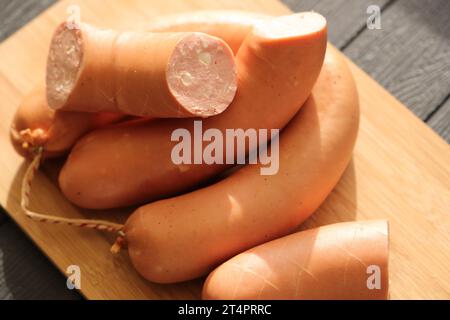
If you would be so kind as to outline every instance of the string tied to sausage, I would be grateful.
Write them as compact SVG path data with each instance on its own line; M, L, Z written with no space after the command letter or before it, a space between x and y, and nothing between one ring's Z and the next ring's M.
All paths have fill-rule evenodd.
M86 228L110 232L117 233L118 237L111 249L111 252L118 253L125 243L125 234L123 230L124 225L102 220L90 219L70 218L54 216L33 211L29 207L32 182L36 173L40 166L44 147L40 146L33 149L34 156L26 171L22 181L21 196L21 208L27 217L35 221L73 226L82 228Z

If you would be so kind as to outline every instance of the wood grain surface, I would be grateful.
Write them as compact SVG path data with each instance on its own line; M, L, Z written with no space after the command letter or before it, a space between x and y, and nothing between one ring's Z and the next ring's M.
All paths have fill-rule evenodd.
M449 169L450 157L449 146L421 121L356 66L352 64L352 69L358 84L362 109L361 129L353 160L337 187L315 215L300 228L306 228L335 222L376 218L389 218L391 225L391 251L390 264L391 298L450 298L450 279L447 270L450 263L449 243L450 173ZM2 97L2 117L0 123L0 149L4 155L0 161L0 203L20 226L55 264L63 273L70 264L80 265L82 272L82 292L86 297L95 299L120 298L198 298L202 279L175 285L155 285L141 279L131 267L126 252L114 257L108 251L113 238L96 232L36 223L25 218L19 208L19 185L26 165L9 144L8 129L16 105L33 84L43 78L46 51L52 30L66 15L67 2L63 1L50 9L0 46L0 93ZM204 0L174 1L91 1L75 1L81 6L82 20L104 26L114 26L121 28L141 25L152 16L202 8L219 8L244 9L275 14L283 14L288 10L275 0L221 1ZM93 213L75 208L62 197L57 187L49 176L39 173L33 186L33 207L37 210L71 217L90 216L109 216L113 220L124 220L127 212Z
M445 138L448 143L450 143L450 100L448 96L445 101L440 108L437 109L430 117L428 121L430 126L440 135Z
M337 48L342 49L350 43L352 39L360 33L366 27L367 15L366 10L369 5L376 5L382 8L392 0L300 0L284 0L283 2L296 12L313 10L320 13L326 17L329 26L328 33L329 41L334 44Z
M396 1L382 14L381 23L382 30L370 30L366 28L345 50L346 55L365 70L384 87L389 91L395 93L395 96L419 117L424 120L445 100L450 91L450 20L447 15L450 11L450 0L409 0L407 1Z
M0 0L0 40L5 39L22 26L37 16L41 12L49 6L53 4L56 0L38 0L40 1L32 0Z
M80 297L75 290L68 290L66 284L66 280L57 269L48 267L48 259L35 249L33 244L18 228L12 221L8 221L0 226L0 300L7 299L79 299ZM43 297L41 292L48 293ZM14 273L14 277L8 276Z

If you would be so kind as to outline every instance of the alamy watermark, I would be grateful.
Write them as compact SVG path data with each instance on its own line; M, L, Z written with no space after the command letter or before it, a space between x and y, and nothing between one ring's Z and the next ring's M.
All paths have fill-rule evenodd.
M381 24L381 10L380 6L376 5L371 5L367 8L366 12L369 16L367 20L367 28L370 30L378 30L382 29Z
M260 175L274 175L278 173L279 167L279 129L271 129L269 135L269 129L225 129L225 136L222 131L214 128L210 128L203 132L202 121L197 119L194 123L193 138L189 130L182 128L174 130L171 135L171 141L179 142L173 148L171 154L171 158L174 164L178 165L189 164L246 164L247 160L249 164L261 164ZM268 145L270 141L270 155L268 151ZM246 156L246 150L250 150L247 158ZM203 147L205 141L207 145Z
M381 269L379 266L375 265L369 265L366 270L366 273L370 275L367 279L366 284L368 289L371 290L376 290L374 289L380 290L381 288Z
M79 266L77 265L71 265L66 268L66 273L68 276L66 282L67 288L70 290L77 289L77 290L81 289L81 270Z

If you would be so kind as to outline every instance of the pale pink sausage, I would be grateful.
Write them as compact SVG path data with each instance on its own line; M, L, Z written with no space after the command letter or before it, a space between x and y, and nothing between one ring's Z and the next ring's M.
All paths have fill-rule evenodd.
M232 51L224 41L218 38L201 33L190 32L178 33L122 32L98 29L86 24L71 26L64 23L58 27L53 37L48 56L46 81L48 102L50 107L57 110L91 112L119 112L130 115L162 118L207 117L219 114L225 110L233 99L237 88L236 70Z

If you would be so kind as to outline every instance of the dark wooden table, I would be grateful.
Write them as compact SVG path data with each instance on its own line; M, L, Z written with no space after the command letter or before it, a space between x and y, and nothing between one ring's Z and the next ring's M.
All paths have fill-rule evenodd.
M401 101L413 112L448 142L450 142L450 45L450 1L446 0L282 0L294 11L314 10L323 14L329 21L329 40ZM4 213L0 212L0 299L80 299L81 295L66 288L66 280L40 251ZM5 39L52 4L55 0L0 0L0 42ZM370 5L378 5L381 10L381 29L367 29L367 9Z

